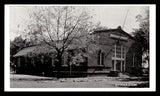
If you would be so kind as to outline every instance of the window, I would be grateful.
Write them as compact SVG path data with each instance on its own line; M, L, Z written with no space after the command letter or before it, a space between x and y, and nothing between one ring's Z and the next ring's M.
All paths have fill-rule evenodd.
M124 59L125 57L125 47L122 45L115 44L112 49L113 49L112 52L113 55L111 55L115 58L119 58Z
M98 65L102 66L103 64L104 66L104 53L100 50L99 49L98 56Z
M114 46L113 44L112 51L112 57L113 55L112 60L112 70L116 71L125 72L125 47L123 45L119 44L115 44Z
M112 70L114 70L114 66L115 62L114 64L115 60L112 60Z

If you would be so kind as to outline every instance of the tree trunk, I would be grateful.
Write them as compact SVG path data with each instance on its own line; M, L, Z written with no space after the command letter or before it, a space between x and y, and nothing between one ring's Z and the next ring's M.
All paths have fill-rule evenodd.
M57 72L57 79L60 78L61 65L62 57L59 53L57 56L57 62L56 66Z

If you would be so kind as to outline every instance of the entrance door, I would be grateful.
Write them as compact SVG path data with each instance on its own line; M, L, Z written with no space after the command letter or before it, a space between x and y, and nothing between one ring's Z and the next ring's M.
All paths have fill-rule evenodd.
M125 47L123 45L119 44L115 44L113 45L112 56L112 69L115 71L124 72L125 70Z
M121 71L121 60L116 60L116 71Z
M121 72L125 72L125 65L124 60L112 60L112 70Z

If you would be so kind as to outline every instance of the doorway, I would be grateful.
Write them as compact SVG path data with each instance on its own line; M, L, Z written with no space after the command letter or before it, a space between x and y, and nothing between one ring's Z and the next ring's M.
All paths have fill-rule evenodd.
M124 60L112 60L112 70L121 72L125 72L125 64Z
M121 60L116 60L116 71L122 72L121 71Z
M112 50L112 70L121 72L125 72L125 51L126 51L124 46L120 44L114 44Z

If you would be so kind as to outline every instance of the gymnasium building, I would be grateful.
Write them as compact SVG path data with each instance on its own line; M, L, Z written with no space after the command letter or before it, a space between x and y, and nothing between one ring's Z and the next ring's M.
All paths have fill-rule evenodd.
M81 55L85 54L86 70L84 71L88 74L106 74L111 72L112 71L116 71L122 73L126 73L131 74L136 73L137 75L140 71L142 64L142 54L140 44L137 42L135 40L131 35L121 29L120 25L118 28L114 29L98 30L91 33L90 35L92 38L92 42L88 45L84 47L85 51L81 51ZM21 70L20 73L26 73L28 67L28 70L34 69L32 71L33 74L35 70L40 70L35 72L41 72L43 71L39 69L45 68L47 70L51 70L48 72L52 73L54 70L54 62L55 64L54 54L55 53L46 55L49 57L40 56L38 57L43 57L43 61L41 60L42 58L38 61L36 60L38 59L28 58L28 54L32 52L41 53L45 52L49 53L54 51L53 49L49 49L49 47L46 47L42 45L35 45L37 46L33 46L24 48L14 55L15 61L16 66L17 64L16 70ZM77 71L80 69L73 69L75 68L69 69L71 68L67 62L68 62L68 56L64 55L62 67L66 67L65 71ZM76 50L80 49L84 49L80 45L78 49L77 49L70 47L69 51L66 50L66 52L71 52L71 50L78 52L80 52ZM48 60L45 64L46 67L41 67L41 63L43 66L46 59ZM82 64L80 65L76 65L79 66L85 66ZM77 52L73 55L78 54ZM83 68L85 67L80 67Z

